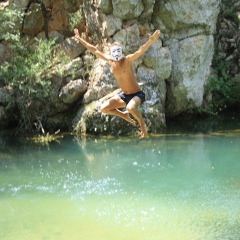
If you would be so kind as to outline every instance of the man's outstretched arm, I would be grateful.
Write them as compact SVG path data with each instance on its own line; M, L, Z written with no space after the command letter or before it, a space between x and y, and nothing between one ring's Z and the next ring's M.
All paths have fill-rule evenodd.
M94 54L98 57L106 61L108 61L112 58L109 55L105 54L100 51L94 46L89 43L80 37L79 34L78 29L74 29L75 37L78 41L84 45L84 47L86 47L90 52Z
M131 54L129 54L126 58L132 61L137 59L146 52L151 45L159 38L160 34L160 30L156 30L153 35L150 35L149 33L149 40L138 49L135 53Z

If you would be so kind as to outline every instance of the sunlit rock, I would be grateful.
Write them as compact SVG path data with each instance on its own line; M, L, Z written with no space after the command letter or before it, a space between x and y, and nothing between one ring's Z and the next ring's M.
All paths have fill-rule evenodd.
M106 14L110 14L112 11L112 1L110 0L90 0L94 2L93 3L99 10L100 11Z
M128 54L132 53L138 49L142 43L141 41L139 28L137 24L133 24L135 25L130 26L125 29L123 29L116 34L114 35L113 40L118 42L122 45L124 54Z
M94 63L93 68L94 70L90 76L88 90L84 96L83 102L85 103L89 103L93 101L97 100L103 97L109 93L115 90L118 86L110 70L109 64L108 63L104 61L99 59Z
M70 57L71 61L72 60L76 58L85 51L85 47L81 44L73 37L69 38L68 38L62 42L59 46L60 49L64 52L66 56Z
M122 46L124 52L126 48L126 46L128 33L127 30L123 29L122 29L116 33L113 37L113 41L119 42Z
M102 15L103 21L102 25L103 29L103 33L105 37L109 37L114 35L117 31L121 30L122 24L122 22L120 18L114 17L113 15L105 16L107 15Z
M123 20L135 19L136 18L140 16L144 9L144 6L142 0L114 0L113 3L113 15Z
M148 119L149 126L158 129L158 125L165 123L165 109L168 116L173 117L190 110L195 107L199 107L203 104L204 88L210 73L210 68L213 55L213 34L215 33L220 1L214 0L182 0L181 2L172 0L167 1L147 0L91 0L87 1L79 0L70 1L64 0L42 0L47 12L44 18L40 4L34 3L30 4L30 0L10 0L8 4L12 7L14 2L19 9L27 12L23 23L16 23L15 27L21 32L34 37L45 38L47 29L49 38L56 34L59 40L60 47L71 60L81 56L84 65L78 66L79 77L62 76L50 69L52 73L51 78L54 88L53 96L49 106L44 106L43 114L54 116L69 109L70 104L64 103L59 97L59 93L69 82L86 77L88 87L79 110L84 115L78 114L78 122L87 117L94 119L86 124L89 129L95 129L95 124L97 125L96 129L111 129L115 127L121 129L120 119L103 115L100 111L100 103L106 96L110 96L118 87L107 63L96 58L85 49L82 44L75 41L70 23L71 14L80 13L79 19L75 22L81 36L102 51L107 52L110 43L117 41L121 43L125 55L135 52L143 44L148 40L147 33L152 33L157 29L161 29L161 36L140 59L134 62L134 70L138 81L143 83L142 87L148 97L142 108L143 116ZM222 17L220 31L223 36L219 40L220 56L225 60L239 62L237 49L238 39L237 35L224 36L225 31L236 31L235 25ZM4 61L12 52L5 42L0 43L0 64ZM74 102L70 91L65 96L65 102ZM233 64L232 71L239 73L237 64ZM232 52L227 49L234 49ZM43 23L48 24L43 27Z
M210 68L214 50L214 43L213 36L200 35L195 37L187 38L181 41L173 41L170 45L170 49L172 56L174 56L173 60L172 71L170 78L168 80L168 89L167 87L168 94L167 111L169 116L175 116L179 114L184 111L191 109L195 107L200 107L203 101L204 90L204 86L209 76L210 72Z
M168 47L162 47L162 44L160 40L158 40L153 44L143 57L143 63L148 67L153 68L156 72L157 79L160 81L165 80L170 76L172 69L172 61L171 54Z
M160 84L157 78L156 71L153 70L144 66L140 66L137 71L136 75L138 80L142 85L141 87L144 92L145 92L146 98L146 99L144 103L141 107L141 111L145 117L148 125L149 130L153 132L158 131L165 123L165 109L164 109L166 94L166 86L165 81L161 81Z
M164 39L175 38L181 39L186 38L190 36L202 34L213 34L216 28L216 23L219 11L219 1L213 0L201 0L203 1L195 0L190 1L188 0L182 0L181 2L172 0L168 1L156 1L156 5L154 9L154 25L162 30Z
M153 13L153 11L155 4L156 0L141 0L143 1L144 9L140 17L140 19L148 20L149 19L150 21Z
M86 92L87 88L87 84L84 80L80 79L78 80L70 81L69 83L62 88L59 94L59 98L65 103L67 104L71 104L73 103L77 100Z

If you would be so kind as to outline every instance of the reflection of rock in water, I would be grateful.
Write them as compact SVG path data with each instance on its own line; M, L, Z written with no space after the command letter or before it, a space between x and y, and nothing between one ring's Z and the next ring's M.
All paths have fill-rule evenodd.
M51 143L49 148L30 144L26 146L22 143L15 146L5 145L6 150L11 148L13 160L4 162L5 169L0 169L0 190L1 196L0 213L0 221L7 227L0 231L3 239L33 238L37 239L45 237L49 238L74 239L85 239L102 240L107 236L111 239L156 239L160 236L164 239L197 239L227 239L238 239L239 231L239 214L240 206L239 173L240 169L239 160L239 133L235 137L209 136L202 134L179 134L151 136L147 139L139 140L134 137L130 138L75 138L71 137L61 140L61 144ZM97 222L94 232L91 224Z

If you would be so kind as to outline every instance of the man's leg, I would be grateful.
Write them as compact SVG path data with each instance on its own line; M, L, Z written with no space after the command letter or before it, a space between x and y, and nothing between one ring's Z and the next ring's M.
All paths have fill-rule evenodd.
M131 117L130 119L129 113L128 111L124 111L124 112L119 110L118 108L124 108L126 107L126 103L118 96L117 96L110 98L110 99L103 103L101 107L101 111L106 114L108 114L120 117L134 125L136 125L136 123Z
M143 120L142 116L138 109L137 109L141 102L140 98L137 96L136 96L132 98L126 107L128 112L137 120L140 126L141 132L140 134L142 138L147 136L147 129L146 125Z

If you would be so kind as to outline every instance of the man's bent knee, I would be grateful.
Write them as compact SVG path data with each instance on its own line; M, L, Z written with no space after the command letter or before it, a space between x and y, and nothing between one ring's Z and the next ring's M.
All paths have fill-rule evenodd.
M129 113L136 111L136 106L134 105L128 105L127 104L126 109Z
M101 112L106 113L108 113L107 107L103 105L102 104L100 108Z

